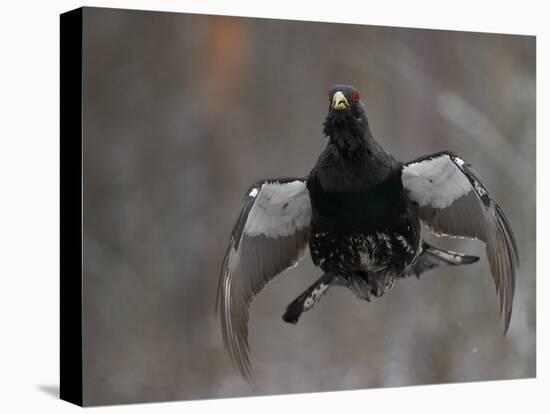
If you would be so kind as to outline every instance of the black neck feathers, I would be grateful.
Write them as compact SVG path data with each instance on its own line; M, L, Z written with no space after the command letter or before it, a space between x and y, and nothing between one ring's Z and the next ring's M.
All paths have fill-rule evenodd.
M372 138L366 117L362 116L357 116L350 111L346 111L342 113L332 112L325 119L323 132L329 139L329 143L335 145L343 157L353 159L362 154L363 150L367 149L367 143Z

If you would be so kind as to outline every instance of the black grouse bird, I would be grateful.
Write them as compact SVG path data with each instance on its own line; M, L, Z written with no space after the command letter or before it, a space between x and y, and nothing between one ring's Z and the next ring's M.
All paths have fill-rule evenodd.
M397 279L420 274L437 266L471 264L480 258L435 248L422 240L421 223L437 235L483 240L486 245L486 252L504 316L506 332L511 318L516 269L519 264L518 251L512 230L502 210L483 185L475 171L456 154L449 152L431 154L406 163L398 162L376 142L370 131L365 109L356 88L345 85L334 85L329 92L329 111L324 124L324 133L330 139L308 177L260 180L247 190L243 207L232 232L222 266L217 295L217 308L220 312L223 341L235 366L245 378L252 380L247 337L248 308L253 299L272 278L298 263L308 247L313 263L323 271L323 275L288 306L282 318L287 322L296 323L303 312L312 308L332 285L346 286L359 298L369 301L372 296L380 297L392 287Z

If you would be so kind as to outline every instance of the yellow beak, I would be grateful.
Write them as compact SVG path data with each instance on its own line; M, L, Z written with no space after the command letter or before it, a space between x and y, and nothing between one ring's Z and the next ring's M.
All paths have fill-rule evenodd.
M349 105L348 101L344 95L341 91L338 91L333 95L332 102L333 109L338 110L343 110L349 107Z

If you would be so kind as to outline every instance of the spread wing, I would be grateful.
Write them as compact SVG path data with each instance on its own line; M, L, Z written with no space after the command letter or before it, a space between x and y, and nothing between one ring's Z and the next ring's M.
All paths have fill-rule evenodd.
M220 314L224 345L231 357L233 364L246 379L252 380L252 372L248 354L247 325L249 317L248 308L253 299L271 279L285 270L295 265L304 255L308 240L311 215L311 207L305 179L293 179L263 180L251 186L245 197L242 209L231 234L228 247L222 265L218 288L216 307Z
M418 204L420 219L437 235L475 239L485 242L487 256L495 283L500 302L500 312L505 314L505 331L507 331L511 317L515 284L516 269L519 264L518 250L512 230L502 210L481 182L476 172L456 154L443 152L416 159L404 165L402 177L402 182L410 200Z

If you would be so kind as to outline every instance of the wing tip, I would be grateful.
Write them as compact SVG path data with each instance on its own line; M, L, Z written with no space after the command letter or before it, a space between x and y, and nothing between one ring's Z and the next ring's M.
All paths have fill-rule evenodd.
M253 389L257 389L257 384L252 364L250 360L248 342L246 336L244 338L240 337L231 336L225 331L226 327L222 325L222 329L224 330L224 346L227 352L230 356L231 361L234 368L240 375Z
M511 306L506 310L504 318L504 327L503 336L504 338L507 334L508 333L511 321L512 311L512 306Z

